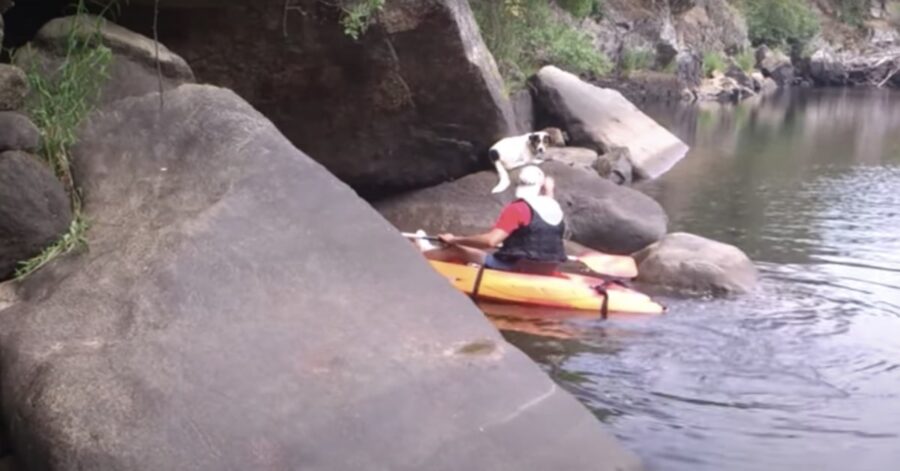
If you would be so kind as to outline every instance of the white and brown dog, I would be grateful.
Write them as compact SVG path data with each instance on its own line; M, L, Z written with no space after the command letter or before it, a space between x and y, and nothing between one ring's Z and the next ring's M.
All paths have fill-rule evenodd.
M489 151L489 157L496 169L500 179L497 185L492 189L492 193L500 193L507 189L510 184L508 171L530 164L540 164L545 160L540 157L550 145L561 147L565 145L565 135L559 128L547 128L540 131L504 138L493 145Z

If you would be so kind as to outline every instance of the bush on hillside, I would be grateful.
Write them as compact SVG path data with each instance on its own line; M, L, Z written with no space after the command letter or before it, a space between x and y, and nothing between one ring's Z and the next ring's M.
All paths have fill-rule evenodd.
M744 0L743 5L748 26L748 31L751 42L755 45L766 45L774 47L790 46L795 48L801 47L811 39L819 30L819 22L813 10L804 2L796 0Z
M864 20L869 13L870 4L870 0L831 0L836 8L840 20L845 23L858 27L862 26Z
M726 66L725 58L719 52L709 52L704 54L702 63L703 75L706 77L711 77L715 71L724 71Z
M552 64L580 75L605 75L611 67L605 55L594 47L591 37L559 19L550 8L549 0L471 0L471 4L486 44L496 60L509 89L514 90L523 87L526 79L544 65Z
M557 0L557 3L576 18L581 19L593 14L598 14L602 8L602 4L601 0Z

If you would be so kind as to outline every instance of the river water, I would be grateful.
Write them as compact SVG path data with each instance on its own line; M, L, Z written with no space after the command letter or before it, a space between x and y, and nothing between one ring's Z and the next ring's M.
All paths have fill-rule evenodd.
M552 377L589 407L624 443L642 457L649 470L900 470L900 93L848 90L797 91L735 106L658 105L644 110L692 146L689 156L659 180L641 187L664 206L670 217L670 230L691 232L739 246L757 263L762 281L756 293L731 299L661 299L671 311L658 318L616 317L610 320L499 314L493 317L508 339L535 359Z

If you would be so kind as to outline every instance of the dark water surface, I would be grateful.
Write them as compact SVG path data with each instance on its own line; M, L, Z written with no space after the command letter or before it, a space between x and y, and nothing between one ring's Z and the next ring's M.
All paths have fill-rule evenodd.
M762 277L760 289L751 295L725 300L690 300L663 298L671 313L659 318L517 320L505 313L496 318L508 339L538 361L554 378L592 409L653 470L900 470L900 94L880 91L831 90L797 92L735 107L675 106L644 110L692 145L691 153L668 174L642 189L662 203L671 218L671 227L735 244L757 261Z

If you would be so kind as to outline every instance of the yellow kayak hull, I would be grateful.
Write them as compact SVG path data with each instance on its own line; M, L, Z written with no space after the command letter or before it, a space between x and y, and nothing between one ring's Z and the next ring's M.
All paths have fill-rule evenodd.
M478 288L476 299L481 300L527 305L601 312L605 296L596 287L604 285L604 280L582 275L564 273L552 276L484 269ZM605 291L608 296L608 312L646 314L662 314L666 309L644 294L616 284L605 284ZM479 271L479 267L439 261L429 261L433 267L455 287L464 293L472 295L475 290Z

